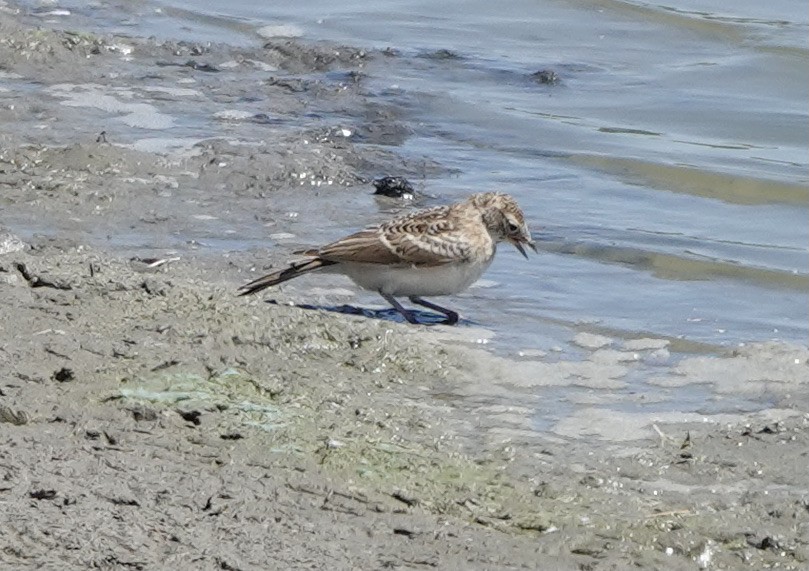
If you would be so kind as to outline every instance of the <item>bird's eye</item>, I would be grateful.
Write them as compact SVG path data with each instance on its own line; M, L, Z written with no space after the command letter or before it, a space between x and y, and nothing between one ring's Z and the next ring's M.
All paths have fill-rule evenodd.
M514 223L512 222L508 222L507 228L510 234L511 233L515 233L519 232L520 228Z

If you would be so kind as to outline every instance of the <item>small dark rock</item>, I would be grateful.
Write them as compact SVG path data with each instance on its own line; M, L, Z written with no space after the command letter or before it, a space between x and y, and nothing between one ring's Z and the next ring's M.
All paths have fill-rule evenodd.
M393 534L398 535L402 535L407 537L410 538L415 536L418 535L418 532L405 528L394 528L393 530Z
M774 538L770 536L765 536L759 539L754 533L745 533L747 544L760 550L777 549L779 546L779 542Z
M37 500L51 500L55 498L57 494L57 491L51 489L49 490L41 489L43 490L39 490L31 491L29 494L30 497Z
M757 434L775 434L781 432L781 427L778 422L771 425L765 425L762 429L757 432Z
M201 414L200 411L194 410L189 411L185 411L177 410L178 414L186 421L196 426L199 426L201 422L200 418Z
M140 505L138 501L134 499L128 498L121 498L111 497L107 500L115 505L132 506L139 507Z
M68 368L64 367L52 374L52 379L58 382L69 382L75 380L75 375L73 371Z
M769 536L765 536L757 546L760 549L764 550L769 549L773 549L778 547L778 542Z
M227 433L225 434L220 435L220 438L224 440L239 440L245 437L238 433Z

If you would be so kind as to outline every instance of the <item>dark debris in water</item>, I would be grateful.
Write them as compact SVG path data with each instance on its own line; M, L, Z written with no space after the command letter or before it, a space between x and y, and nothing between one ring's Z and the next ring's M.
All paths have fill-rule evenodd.
M302 93L310 90L314 86L318 85L320 81L313 79L307 79L299 77L273 77L275 76L269 78L265 81L266 85L278 87L282 88L292 93Z
M274 60L283 69L293 72L299 71L309 73L313 71L325 71L336 67L351 66L361 64L369 57L369 53L363 49L346 46L331 46L307 45L294 41L272 41L264 44L263 48L270 60Z
M544 85L557 85L561 83L561 79L559 75L554 70L548 69L543 69L534 73L530 76L535 82Z
M414 194L414 189L412 185L406 178L397 176L387 176L375 179L372 183L376 190L373 194L381 195L393 198L400 198L407 197L412 198Z
M419 56L426 59L439 60L460 60L464 58L461 55L454 51L447 49L439 49L424 53Z
M254 115L247 119L250 122L258 124L282 124L283 120L276 117L273 117L265 113L259 113Z
M188 67L196 71L216 73L222 71L218 68L208 63L200 63L195 60L189 60L184 63L160 61L156 62L156 65L160 67Z

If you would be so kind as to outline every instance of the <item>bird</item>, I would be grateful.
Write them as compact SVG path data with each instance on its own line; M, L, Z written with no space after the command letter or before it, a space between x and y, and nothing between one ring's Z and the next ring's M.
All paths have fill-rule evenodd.
M528 260L525 245L537 252L521 208L511 195L498 192L474 193L463 201L413 212L361 230L322 247L295 252L303 258L238 288L238 295L249 295L315 271L344 274L363 289L377 292L411 324L419 323L414 311L404 308L396 298L405 296L414 304L436 311L446 317L442 324L457 325L459 313L428 301L424 297L452 295L462 292L479 279L493 261L498 243L509 242Z

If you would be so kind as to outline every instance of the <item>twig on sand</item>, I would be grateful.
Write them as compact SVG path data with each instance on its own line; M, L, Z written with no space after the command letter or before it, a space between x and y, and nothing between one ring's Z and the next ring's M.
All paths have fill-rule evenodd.
M661 517L666 517L678 515L693 515L693 511L686 509L679 510L674 510L662 512L655 513L653 514L647 515L645 519L649 519Z
M660 436L662 442L670 441L674 440L672 438L667 435L658 427L656 423L653 423L652 426L653 430Z

